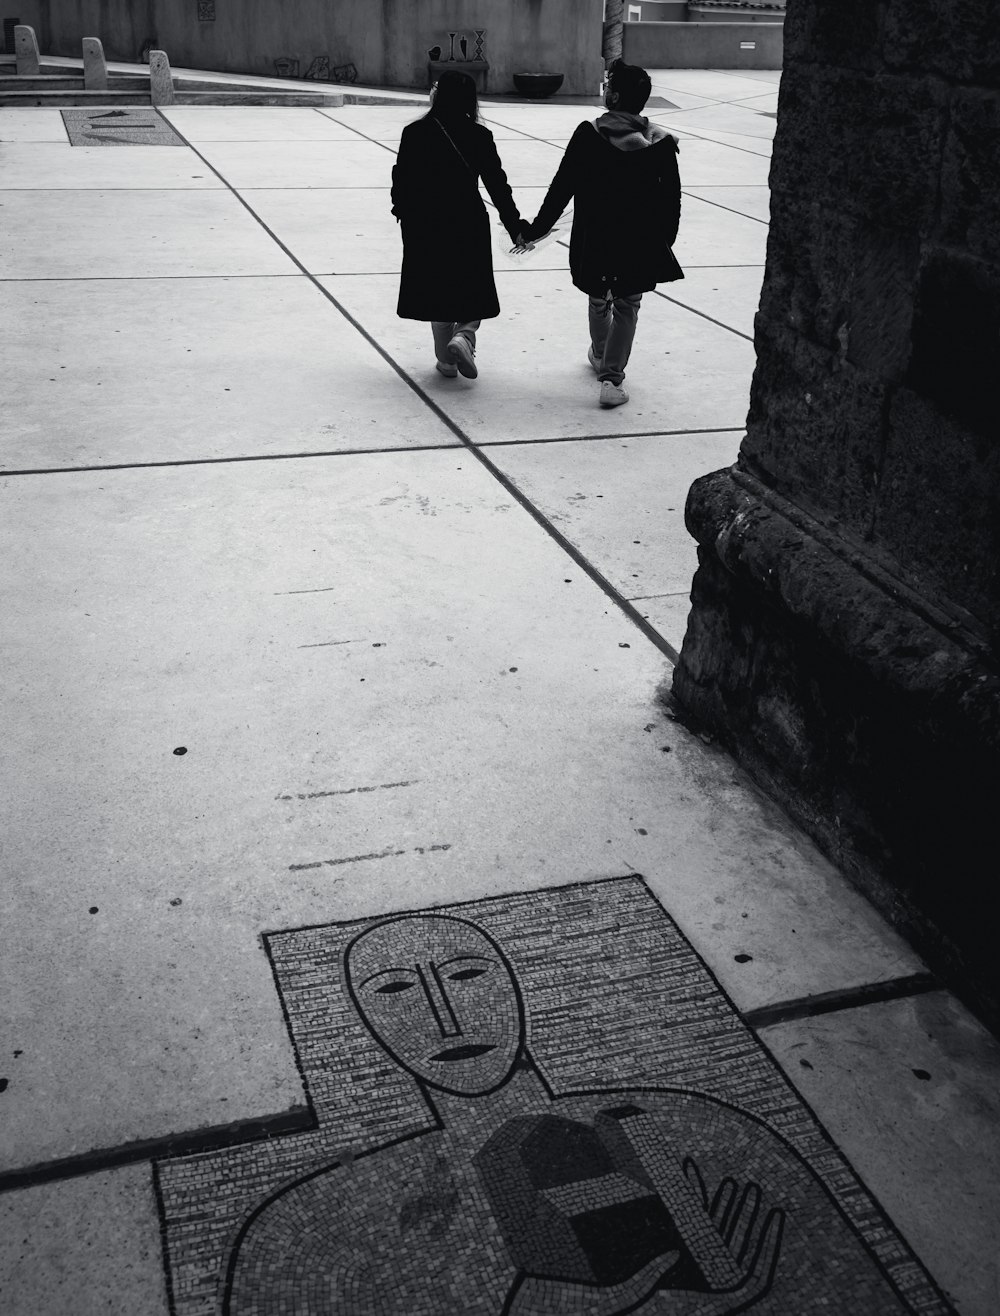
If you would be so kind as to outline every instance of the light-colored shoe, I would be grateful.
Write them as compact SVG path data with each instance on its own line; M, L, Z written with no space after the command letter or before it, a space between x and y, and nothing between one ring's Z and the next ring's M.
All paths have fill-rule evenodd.
M601 408L613 408L629 402L629 395L624 386L618 386L609 380L601 381L600 404Z
M588 348L588 360L595 373L599 372L601 368L601 361L597 357L591 344Z
M456 364L458 370L464 377L472 379L477 378L478 370L474 358L474 349L465 336L457 333L449 342L448 347L449 353Z
M439 361L436 361L436 368L439 373L446 378L455 378L458 373L458 369L456 365Z

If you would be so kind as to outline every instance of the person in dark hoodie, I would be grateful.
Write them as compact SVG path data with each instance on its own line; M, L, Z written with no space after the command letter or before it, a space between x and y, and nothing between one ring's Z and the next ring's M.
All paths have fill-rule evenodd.
M672 251L680 219L680 182L677 162L678 140L640 114L651 92L651 80L644 69L616 60L607 71L604 102L608 112L594 120L581 123L573 134L535 221L524 228L523 237L529 243L550 231L572 198L575 202L570 245L570 268L574 285L589 295L590 361L601 383L600 405L607 408L621 405L630 399L623 382L634 337L642 294L660 283L684 278Z
M424 116L404 128L392 177L392 212L402 226L403 253L397 313L401 317L431 322L437 370L446 377L477 378L475 356L476 334L482 320L500 315L493 270L490 221L477 186L482 179L513 242L520 239L521 219L489 129L479 123L476 85L468 74L450 70L443 73L432 91L430 110Z

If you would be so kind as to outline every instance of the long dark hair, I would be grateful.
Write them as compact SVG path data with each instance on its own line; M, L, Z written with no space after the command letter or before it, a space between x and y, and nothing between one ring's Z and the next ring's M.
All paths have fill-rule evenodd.
M440 75L437 81L435 97L427 116L439 119L446 123L468 119L474 122L478 121L479 116L477 91L474 79L464 72L448 70Z

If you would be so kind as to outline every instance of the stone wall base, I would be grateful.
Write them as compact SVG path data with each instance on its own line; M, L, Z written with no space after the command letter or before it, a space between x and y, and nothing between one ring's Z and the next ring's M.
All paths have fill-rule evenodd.
M688 495L687 525L700 547L690 618L672 687L677 714L718 740L912 943L935 971L995 1029L1000 1023L1000 985L994 900L1000 872L996 826L1000 817L1000 676L987 648L968 628L895 582L861 552L736 467L697 480Z

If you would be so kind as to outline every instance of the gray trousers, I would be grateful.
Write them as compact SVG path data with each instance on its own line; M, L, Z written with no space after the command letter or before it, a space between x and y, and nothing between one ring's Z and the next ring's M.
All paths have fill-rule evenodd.
M608 380L620 386L623 381L634 338L642 294L614 297L610 292L604 297L589 296L589 325L593 352L600 365L597 376L601 381Z
M452 338L458 334L462 334L469 342L470 346L474 348L476 343L476 331L480 328L481 320L475 320L470 322L431 322L436 357L438 361L444 364L452 364L452 360L448 352L448 344Z

